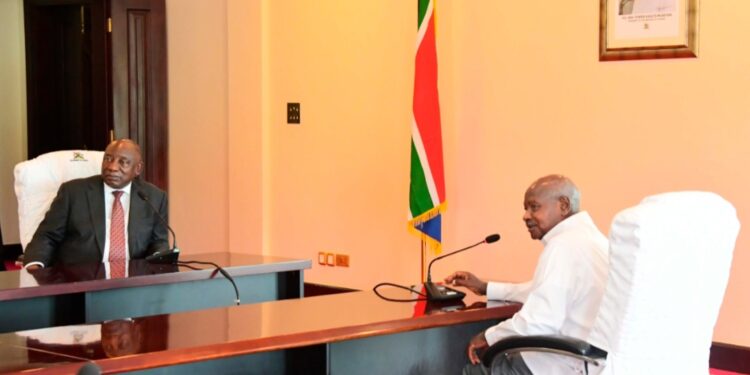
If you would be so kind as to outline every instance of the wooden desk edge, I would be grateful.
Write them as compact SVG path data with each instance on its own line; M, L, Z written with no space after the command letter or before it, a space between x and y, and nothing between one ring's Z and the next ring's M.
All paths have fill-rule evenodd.
M214 268L210 266L204 266L207 268L191 272L175 272L118 279L101 279L59 284L0 290L0 302L31 298L54 296L58 295L100 291L112 289L156 285L179 282L187 282L207 279L214 272ZM301 271L311 268L312 260L290 260L282 262L254 265L228 267L224 269L234 277L294 271Z
M143 370L155 368L231 357L308 346L412 331L496 319L501 320L509 318L521 308L521 304L512 303L500 306L423 316L417 318L380 322L348 327L342 327L270 337L266 337L242 341L222 343L196 348L184 348L167 351L147 353L92 361L99 366L104 374ZM28 370L12 374L67 374L74 373L85 363L74 363L51 367Z

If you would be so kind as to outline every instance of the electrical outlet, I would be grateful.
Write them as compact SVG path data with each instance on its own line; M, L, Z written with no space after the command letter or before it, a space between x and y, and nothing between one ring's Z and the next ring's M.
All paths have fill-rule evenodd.
M349 256L345 254L336 254L336 258L335 260L336 266L343 267L349 267Z
M318 252L318 264L321 265L326 265L326 253L324 252Z
M301 124L301 116L300 103L293 103L289 102L287 105L287 124Z

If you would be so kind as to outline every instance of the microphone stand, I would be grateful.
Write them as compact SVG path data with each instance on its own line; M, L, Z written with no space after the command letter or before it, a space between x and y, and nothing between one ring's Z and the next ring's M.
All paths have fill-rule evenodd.
M424 285L428 301L450 301L463 299L465 297L465 293L445 286L433 283L431 279L431 268L433 263L438 260L470 249L485 243L492 243L497 241L501 238L498 234L494 234L486 237L484 240L463 248L440 256L433 259L428 266L427 279Z
M173 240L171 248L164 251L158 251L147 256L146 260L151 263L164 264L177 264L180 250L177 246L176 235L172 229L156 208L151 202L148 196L142 191L137 191L137 195L144 201L145 201L161 222L168 230L172 235Z
M173 244L170 250L164 251L158 251L146 257L146 259L149 263L166 264L174 264L178 266L185 266L191 268L189 264L195 264L210 265L216 268L211 277L218 271L220 273L230 282L234 290L236 299L234 301L237 306L241 304L238 288L232 276L220 266L213 262L191 261L178 261L179 254L180 250L177 248L176 235L165 219L151 202L148 196L142 191L138 191L137 194L140 198L146 202L163 224L169 231L172 235L173 239Z

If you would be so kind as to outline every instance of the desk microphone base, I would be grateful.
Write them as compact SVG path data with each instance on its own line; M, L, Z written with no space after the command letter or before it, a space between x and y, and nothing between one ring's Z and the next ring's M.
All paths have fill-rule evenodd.
M179 254L179 249L176 248L165 252L157 252L148 256L145 258L149 263L162 264L175 264L178 262Z
M424 285L427 296L428 301L446 301L461 300L465 297L465 293L439 284L435 284L431 282L424 283Z

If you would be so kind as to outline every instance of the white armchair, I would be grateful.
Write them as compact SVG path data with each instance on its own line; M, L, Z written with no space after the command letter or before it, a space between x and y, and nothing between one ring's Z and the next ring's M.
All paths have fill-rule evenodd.
M88 177L100 173L104 153L100 151L69 150L46 153L30 160L24 161L16 165L14 169L15 183L14 187L18 202L19 227L21 244L24 249L33 236L38 226L51 204L61 184L72 179Z
M648 197L637 206L622 211L614 218L610 232L609 279L596 321L588 342L560 337L531 337L502 339L485 352L483 361L487 366L506 353L534 352L528 357L556 355L564 356L559 363L570 363L571 357L588 362L588 370L593 374L708 374L709 356L713 332L728 280L733 252L740 225L734 207L718 195L705 192L675 192ZM546 372L550 374L568 373L560 367ZM547 345L536 346L540 342Z

